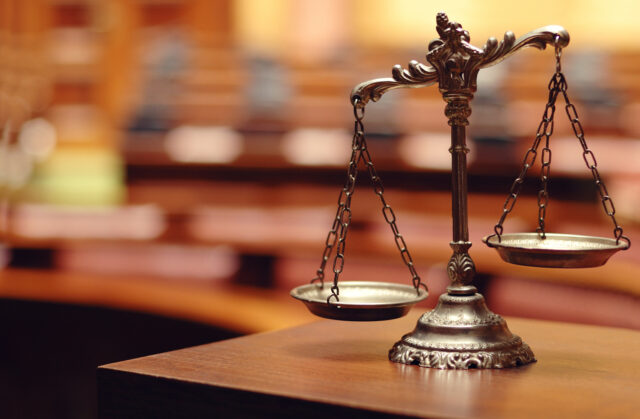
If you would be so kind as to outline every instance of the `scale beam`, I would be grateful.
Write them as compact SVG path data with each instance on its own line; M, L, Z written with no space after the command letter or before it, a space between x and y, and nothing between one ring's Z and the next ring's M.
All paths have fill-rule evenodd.
M429 86L438 82L441 89L452 89L448 85L446 77L447 71L437 72L447 64L440 59L435 64L429 59L429 55L441 58L448 51L464 60L468 56L468 62L465 73L461 73L468 82L464 83L475 92L477 74L480 69L489 67L499 63L524 47L534 47L541 50L545 49L547 45L554 45L557 37L559 47L566 47L569 43L570 38L568 33L562 26L550 25L532 31L516 39L512 31L507 31L501 42L493 37L489 38L482 49L475 47L469 43L470 38L468 32L462 29L461 24L450 22L445 13L439 13L437 19L437 30L441 37L430 42L428 49L427 60L431 65L424 64L412 59L405 70L400 64L393 67L391 78L381 78L370 80L359 84L351 91L351 103L358 99L364 104L370 101L378 101L387 91L399 88L419 88Z

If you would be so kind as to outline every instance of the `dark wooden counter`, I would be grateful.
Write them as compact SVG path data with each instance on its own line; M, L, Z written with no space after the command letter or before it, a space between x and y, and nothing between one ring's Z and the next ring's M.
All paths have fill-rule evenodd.
M511 330L523 337L535 352L538 362L521 368L501 370L434 370L392 363L387 360L387 351L400 336L413 328L419 312L414 312L402 319L377 323L351 323L332 321L321 321L285 330L254 335L107 365L98 369L100 418L167 417L368 417L406 416L411 417L533 417L634 417L640 413L640 333L627 330L516 319L508 320Z

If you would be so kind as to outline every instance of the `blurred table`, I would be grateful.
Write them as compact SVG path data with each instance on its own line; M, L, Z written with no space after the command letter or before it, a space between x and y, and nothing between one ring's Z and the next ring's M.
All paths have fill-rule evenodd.
M280 331L258 334L102 366L98 371L100 418L169 417L300 417L311 418L342 417L514 417L633 417L640 414L640 333L628 330L517 319L508 320L511 330L523 337L535 352L538 362L520 368L500 370L437 370L392 363L387 360L387 351L400 336L413 328L420 312L414 311L405 318L380 323L352 323L333 321L321 321Z
M54 270L22 269L0 269L0 298L100 307L136 312L146 313L205 324L244 334L268 331L295 326L315 319L301 304L294 300L286 292L227 284L186 281L149 276L129 275L112 275Z

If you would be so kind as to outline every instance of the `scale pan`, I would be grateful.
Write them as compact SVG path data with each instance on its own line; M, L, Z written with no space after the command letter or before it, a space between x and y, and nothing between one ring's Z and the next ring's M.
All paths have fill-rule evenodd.
M426 290L420 289L418 294L413 286L391 283L364 281L350 281L339 283L340 301L327 304L327 299L331 293L331 287L326 284L322 287L317 284L308 284L294 288L291 292L291 296L303 302L312 313L321 317L338 320L355 321L372 321L387 320L401 317L407 314L411 307L418 302L426 298L428 294Z
M530 233L518 233L502 234L500 243L496 235L488 236L482 239L488 246L496 249L504 261L511 263L526 266L562 268L583 268L601 266L617 251L626 249L629 244L622 240L617 245L615 239L587 236L566 234L546 233L546 238L542 240L537 232Z

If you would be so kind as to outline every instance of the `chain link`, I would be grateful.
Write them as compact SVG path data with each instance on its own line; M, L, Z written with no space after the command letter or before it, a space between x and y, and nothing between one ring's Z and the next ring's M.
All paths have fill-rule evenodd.
M503 211L498 222L494 227L494 232L500 243L503 230L503 224L507 216L513 209L517 200L528 171L533 165L538 155L538 150L543 138L545 139L545 144L542 150L541 160L542 164L540 177L541 181L541 188L538 193L538 226L536 230L543 239L546 238L545 227L545 219L549 200L548 189L548 182L550 175L550 166L552 153L550 147L550 138L554 130L555 102L563 84L566 85L563 74L556 71L549 82L548 87L549 93L547 102L532 145L527 151L523 160L523 166L520 173L512 184L507 198L503 206ZM555 67L559 71L559 65Z
M418 295L421 287L426 291L428 291L426 284L422 282L420 277L416 271L412 257L409 251L404 238L400 233L396 223L396 216L391 206L386 201L384 194L384 188L381 179L378 175L374 166L369 152L367 146L366 141L363 141L362 157L368 170L375 194L379 197L382 205L382 213L385 220L390 227L394 237L394 241L403 261L408 268L412 278L412 283Z
M316 277L311 280L311 283L319 282L322 287L324 283L326 265L331 256L333 249L336 248L336 254L334 258L332 268L334 275L333 285L331 288L332 293L327 300L328 303L333 296L339 302L339 297L338 278L344 267L344 255L346 244L347 233L351 222L351 201L355 188L358 172L358 164L362 154L362 144L364 140L363 123L362 125L363 110L359 111L354 105L354 114L356 118L354 126L354 134L352 142L352 151L349 163L347 169L347 178L345 184L338 197L338 206L335 217L330 230L325 241L325 245L320 266L316 272Z
M545 145L542 150L541 161L541 171L540 175L541 183L541 188L538 193L537 197L538 205L538 226L536 229L542 239L546 239L545 223L547 208L549 200L548 189L548 181L550 177L550 166L552 153L550 147L550 138L553 133L554 127L555 103L564 79L560 70L560 65L556 64L556 72L550 81L548 86L549 92L549 97L537 135L545 138ZM556 59L559 60L559 56L556 52ZM539 130L542 126L542 132Z
M578 117L577 110L570 100L567 92L568 86L561 65L562 48L558 44L558 39L556 39L555 57L556 61L556 71L548 84L549 94L547 103L532 146L527 152L523 160L523 167L519 176L514 180L507 198L503 206L503 212L498 222L494 227L494 231L500 243L503 230L503 224L507 216L513 209L528 170L535 162L541 140L545 137L545 145L542 151L541 188L538 194L538 226L536 230L544 240L545 236L545 220L549 197L548 192L548 182L550 175L550 167L552 154L549 143L554 127L555 103L558 96L561 92L565 102L565 109L573 131L583 150L582 156L587 168L591 171L604 211L612 220L614 227L613 233L617 244L622 240L627 243L627 250L631 244L630 239L623 234L623 230L615 218L615 207L597 168L597 161L594 154L588 147L584 137L584 131Z
M320 266L315 277L310 283L319 282L322 287L324 282L326 264L330 257L335 246L336 252L333 263L333 271L334 275L331 293L327 299L328 304L333 297L339 303L339 290L338 281L344 266L344 256L347 234L351 220L351 200L355 187L358 171L358 164L363 160L369 174L374 192L380 198L382 205L382 212L385 220L391 227L396 245L400 252L403 261L407 266L412 277L412 283L418 294L421 287L427 290L427 286L421 280L415 269L413 261L403 237L399 232L394 211L385 200L383 184L374 166L369 152L364 134L363 120L364 116L364 104L356 99L353 110L355 119L354 126L354 134L352 144L352 152L347 171L347 179L338 199L338 207L335 218L325 241L325 247Z
M577 110L570 100L567 92L568 88L566 80L561 89L565 102L565 110L573 131L583 150L582 156L587 167L591 172L594 181L605 213L610 217L614 226L613 233L616 240L616 246L622 240L626 242L627 246L625 250L629 248L631 244L630 239L623 234L623 229L618 223L615 217L616 210L612 200L600 175L597 166L597 161L593 152L589 149L584 136L584 131L578 117Z

